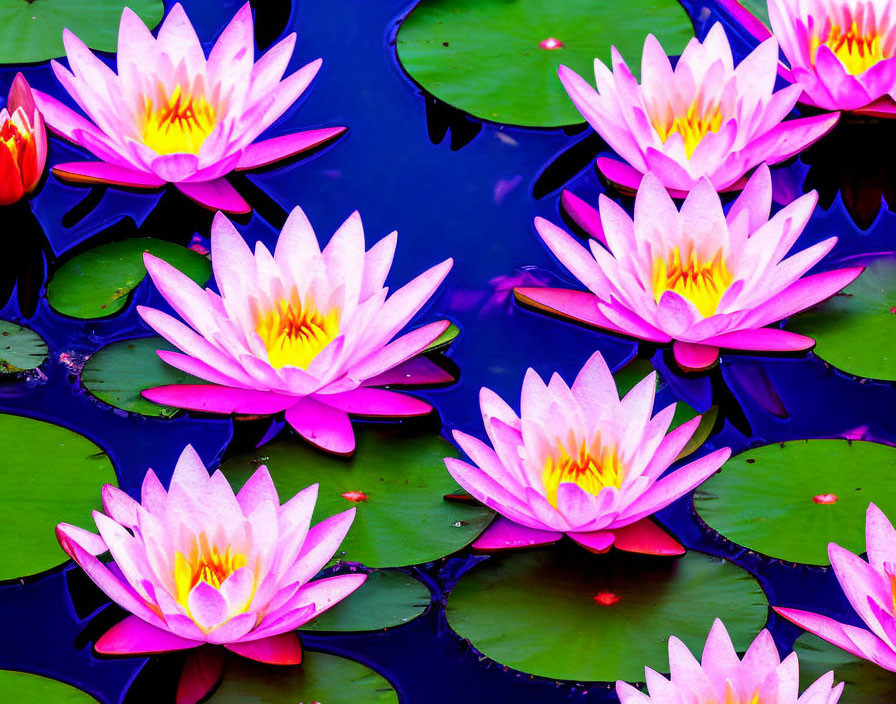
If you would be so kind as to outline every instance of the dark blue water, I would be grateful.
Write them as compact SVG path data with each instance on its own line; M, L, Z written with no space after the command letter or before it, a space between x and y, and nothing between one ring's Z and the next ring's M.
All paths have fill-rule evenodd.
M360 210L370 242L398 228L399 244L389 283L392 288L450 255L457 261L447 283L423 316L452 318L464 331L448 353L462 372L458 385L422 393L438 409L444 426L482 435L476 394L486 384L513 403L527 367L571 379L596 348L616 367L637 354L636 344L534 314L516 306L507 295L513 281L577 285L538 240L531 222L538 214L559 222L559 187L565 186L594 203L602 188L588 162L607 147L587 129L531 130L477 121L429 98L404 74L395 57L394 37L401 19L413 6L405 0L308 0L295 3L288 19L286 3L258 2L259 41L266 44L283 32L298 30L299 40L290 71L321 55L325 64L310 92L273 127L269 136L315 126L348 125L347 135L312 157L236 180L257 211L237 223L247 240L272 245L289 209L301 203L318 233L327 236L355 209ZM109 342L150 334L135 313L135 304L166 305L149 285L140 286L125 312L103 321L73 321L53 313L42 299L30 320L19 313L35 304L46 258L50 270L75 252L138 233L188 243L195 232L207 236L212 216L171 191L140 193L65 185L50 176L29 210L18 207L3 228L4 257L29 264L30 280L19 270L19 292L0 317L21 320L41 334L51 347L44 380L0 385L0 411L45 419L86 435L110 454L122 488L135 495L149 465L166 481L183 446L191 442L211 466L219 461L235 433L232 421L183 416L169 421L130 415L93 400L80 386L74 365ZM736 451L778 440L839 436L859 426L869 426L867 438L896 445L896 391L891 384L856 379L837 372L812 355L796 358L726 356L711 374L686 378L668 367L666 353L643 347L669 383L662 400L684 399L702 411L715 402L723 415L706 449L729 445ZM37 672L72 683L107 702L123 701L130 684L140 676L127 701L165 701L176 675L173 659L98 659L90 643L121 615L70 564L36 577L0 585L0 668ZM450 585L470 563L466 552L449 560L414 568L434 593L429 612L409 624L379 634L302 636L308 646L361 660L387 676L408 704L616 701L608 687L572 685L523 676L483 658L447 627L442 604ZM822 203L797 246L804 247L836 233L841 238L828 262L894 249L894 221L886 203L894 184L893 156L881 151L879 130L849 125L787 168L821 192ZM820 609L846 620L855 620L830 572L757 557L701 528L688 497L659 514L687 547L727 557L756 575L771 602ZM202 41L212 41L243 0L184 0ZM684 2L700 37L720 15L713 4ZM21 67L33 86L60 96L61 92L47 64ZM789 649L799 631L771 615L769 625L783 651ZM53 138L50 163L84 158L74 147ZM739 59L753 46L748 37L728 26ZM0 85L9 85L16 69L0 68Z

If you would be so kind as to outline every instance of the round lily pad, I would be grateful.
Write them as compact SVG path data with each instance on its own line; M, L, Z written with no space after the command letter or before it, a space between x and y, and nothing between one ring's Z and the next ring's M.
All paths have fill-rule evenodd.
M896 674L882 668L867 660L856 657L812 634L803 634L797 641L793 649L798 655L800 667L800 691L805 690L819 677L833 669L835 682L846 682L839 704L888 704L896 700Z
M234 487L239 488L262 463L268 467L283 501L310 484L320 483L319 496L313 518L315 522L354 506L357 510L356 519L335 558L381 568L417 564L437 559L461 549L479 535L494 515L490 509L443 500L444 495L456 491L456 484L446 470L442 458L457 455L456 450L438 435L415 434L397 429L382 430L356 426L357 448L355 455L349 459L325 455L296 438L288 437L246 454L227 460L221 468Z
M858 554L865 551L865 516L869 502L874 502L887 514L896 516L896 448L870 442L839 440L806 440L768 445L749 450L731 458L720 471L696 490L695 501L697 512L709 526L733 542L768 556L792 562L828 565L827 544L833 542Z
M46 343L37 333L26 327L4 320L0 320L0 375L34 369L40 365L46 359L48 351Z
M362 587L314 620L307 623L299 630L318 631L371 631L383 629L409 622L424 612L429 605L431 598L429 590L423 583L406 573L393 570L372 570Z
M66 55L62 40L63 29L67 28L93 49L111 52L116 50L119 24L123 7L131 7L149 27L154 27L162 18L164 10L162 0L0 0L0 15L4 19L0 24L0 63L26 63L43 61Z
M96 318L109 316L121 310L126 304L130 294L142 281L146 275L142 254L147 251L166 261L201 285L211 277L211 263L207 258L182 246L153 238L136 238L106 244L85 252L64 263L55 273L48 284L47 297L50 304L57 312L76 318Z
M846 372L864 377L891 380L896 380L896 349L891 342L896 336L896 257L884 257L872 262L856 281L839 293L812 309L793 318L786 329L813 337L816 341L815 353L834 366Z
M79 434L46 422L5 414L0 417L0 442L4 455L4 465L0 477L0 525L4 526L0 534L0 580L35 574L58 565L66 559L55 538L55 526L60 522L68 522L89 529L95 529L91 517L92 510L101 508L100 489L104 483L116 483L115 472L107 455L94 444Z
M221 685L208 701L211 704L244 704L248 702L262 702L270 704L398 704L397 694L387 680L362 664L345 658L305 650L303 654L303 662L296 666L272 666L258 663L242 658L229 658Z
M38 675L8 670L0 670L0 688L8 702L51 702L55 704L95 704L98 700L82 691L64 683Z
M644 39L650 32L656 35L669 54L679 54L694 33L689 17L677 0L631 0L622 4L574 0L422 0L404 21L397 36L398 57L405 69L418 84L438 98L477 117L493 121L528 126L550 127L584 122L557 77L558 66L563 63L591 81L595 56L609 64L611 44L618 48L634 72L639 67Z
M714 619L722 617L737 649L744 651L766 621L768 604L758 584L747 572L719 558L691 551L677 560L612 551L603 555L592 555L575 546L562 545L555 548L491 557L463 577L448 597L447 612L449 624L480 651L500 663L526 673L551 678L580 681L644 681L644 666L668 672L668 636L674 633L696 653L700 653Z
M179 409L156 404L142 397L141 392L146 389L172 384L195 384L204 382L165 363L156 354L157 350L176 350L171 344L158 336L111 343L90 357L82 370L81 379L86 389L99 399L117 408L149 416L170 417L178 413Z

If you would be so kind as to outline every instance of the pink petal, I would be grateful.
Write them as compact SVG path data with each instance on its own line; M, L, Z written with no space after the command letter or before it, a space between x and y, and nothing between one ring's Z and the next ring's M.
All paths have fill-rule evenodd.
M565 289L525 287L514 288L514 294L519 302L533 307L547 313L554 314L588 325L627 335L627 331L608 319L598 308L599 298L592 293Z
M568 536L591 552L599 554L605 552L611 548L614 542L615 538L614 532L610 531L600 530L589 532L567 533Z
M775 328L762 328L748 330L737 330L705 339L702 344L709 344L724 348L742 350L771 351L802 351L810 348L816 343L813 339L803 335Z
M855 644L849 634L862 630L819 614L797 609L773 607L776 612L788 620L807 631L814 634L844 650L860 658L870 659L864 650ZM866 631L867 635L874 635Z
M69 545L73 542L77 543L84 550L89 554L96 556L108 551L108 547L101 536L73 525L63 523L59 523L56 529L57 537L65 552L71 556L71 550L65 545Z
M167 405L190 410L225 414L238 413L250 415L261 414L273 414L285 410L296 403L296 398L271 392L259 391L212 385L188 385L184 384L158 387L142 391L142 395L149 400L162 405Z
M614 546L618 549L629 552L658 555L680 555L685 553L684 547L676 540L649 518L645 518L621 528L614 528L615 541Z
M423 356L416 356L397 366L365 381L365 386L410 386L435 385L453 382L454 378L451 374L435 363Z
M718 348L710 345L692 343L679 341L675 341L673 345L673 350L676 361L685 371L699 371L707 369L713 366L717 361L719 354Z
M394 418L425 415L432 411L432 407L427 403L413 397L381 389L369 388L359 388L352 391L336 394L319 394L313 397L332 407L348 413L365 416Z
M266 465L261 465L245 483L236 496L237 501L244 516L249 516L261 503L270 502L278 508L280 504L278 494Z
M339 548L353 523L356 513L356 508L352 508L331 516L316 524L309 530L299 553L294 560L293 564L283 576L282 583L295 583L304 584L313 578L332 558Z
M451 325L449 320L441 320L421 327L411 331L372 353L353 366L348 374L351 378L363 381L380 374L406 361L421 352L444 332ZM396 293L390 300L395 299Z
M211 210L220 210L228 213L241 214L251 212L251 207L225 178L218 178L210 181L196 182L179 182L175 185L182 193L195 202L204 207Z
M225 647L235 653L244 657L261 662L277 665L292 665L299 664L302 659L302 650L298 635L294 632L287 632L252 641L225 644Z
M207 631L221 624L228 617L228 605L222 594L215 588L204 581L199 581L192 589L188 596L188 608L192 618L200 627Z
M559 532L541 530L525 527L499 515L492 522L480 536L473 542L472 547L477 550L490 551L544 545L553 543L560 539L563 534Z
M347 414L312 398L308 397L286 410L286 420L303 438L329 452L346 455L355 451L355 439L351 424Z
M194 648L204 644L202 642L184 638L150 624L135 615L128 615L125 619L114 626L98 639L94 647L98 653L106 655L139 655Z
M116 186L140 188L155 188L164 185L165 181L149 173L98 161L89 162L68 162L52 166L54 175L69 181L88 184L105 183Z
M607 246L600 214L596 209L570 191L563 189L561 196L561 202L563 209L567 212L574 222L587 232L590 236Z
M292 156L311 149L343 133L346 127L333 127L285 135L253 143L245 148L236 168L241 171L261 167Z
M226 660L223 649L218 648L206 648L191 653L188 655L179 679L176 695L175 704L196 704L201 701L213 690L223 677Z

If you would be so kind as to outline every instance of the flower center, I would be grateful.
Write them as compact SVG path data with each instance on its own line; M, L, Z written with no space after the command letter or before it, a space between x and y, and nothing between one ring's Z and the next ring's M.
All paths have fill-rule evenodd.
M810 56L814 66L818 50L821 45L827 45L843 65L848 73L852 75L858 75L879 62L889 57L883 49L881 36L876 32L859 27L855 19L846 30L837 25L825 26L819 35L813 35L810 45Z
M203 143L216 126L214 109L203 96L194 97L188 94L178 85L170 95L161 92L162 97L157 106L149 96L144 97L145 115L143 126L143 143L158 154L188 153L198 154Z
M615 447L600 447L599 438L590 446L584 442L580 445L575 455L570 455L562 444L558 444L558 453L548 458L543 475L543 481L548 501L556 508L558 487L562 483L575 483L587 492L597 496L604 487L620 488L624 479L625 471L621 465Z
M702 139L710 132L717 132L721 129L722 115L719 105L708 109L698 105L695 100L684 115L673 115L668 112L664 115L655 115L650 122L664 144L673 134L680 134L684 141L684 146L687 158L690 158Z
M266 347L270 364L278 369L288 365L307 369L316 356L339 334L340 311L336 309L326 314L321 313L312 305L302 305L297 296L293 296L292 302L282 298L273 308L259 316L256 330Z
M241 554L233 554L230 545L222 552L217 545L210 546L204 532L194 544L188 556L179 551L175 554L175 573L176 601L186 607L189 594L198 583L203 581L218 590L224 581L233 573L247 564L247 558Z
M28 145L31 140L31 136L29 132L21 128L14 121L17 117L19 122L23 122L22 115L19 109L15 115L5 118L0 125L0 141L9 152L21 173L26 151ZM5 109L2 113L6 113Z
M740 697L735 691L733 686L730 680L726 680L726 696L723 704L761 704L758 687L749 698Z
M664 292L673 291L690 300L704 317L713 316L724 293L730 286L733 278L726 266L720 249L710 262L702 262L695 253L691 252L687 258L683 261L679 247L674 247L665 260L659 257L655 258L653 270L653 288L656 301L659 302Z

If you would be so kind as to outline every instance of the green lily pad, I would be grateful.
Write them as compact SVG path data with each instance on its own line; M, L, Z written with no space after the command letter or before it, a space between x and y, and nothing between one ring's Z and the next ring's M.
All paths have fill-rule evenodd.
M117 408L148 416L170 417L178 413L179 409L156 404L140 396L143 390L165 385L206 383L163 362L155 352L161 349L175 351L175 347L159 336L111 343L90 357L82 370L81 379L85 388L102 401Z
M132 291L142 282L146 275L142 254L147 251L168 262L199 284L204 284L211 275L211 264L208 259L180 245L145 237L109 243L83 253L64 263L55 273L48 284L47 297L50 304L57 312L76 318L96 318L110 316L124 308Z
M26 63L43 61L66 55L62 40L62 32L66 27L93 49L110 52L116 51L119 24L123 7L131 7L149 27L154 27L162 18L164 11L163 2L158 0L0 0L0 63Z
M47 356L48 350L46 343L39 335L30 329L5 320L0 320L0 375L34 369L44 362Z
M258 663L242 658L229 658L221 685L209 700L209 704L246 704L250 702L269 704L398 704L397 694L388 681L374 671L355 661L327 654L304 651L302 664L295 666L272 666Z
M368 576L362 587L314 620L307 623L299 630L318 631L370 631L379 630L407 623L423 613L430 604L431 597L428 587L407 573L391 570L374 570Z
M450 625L484 654L502 664L532 675L576 681L644 681L644 666L668 672L668 636L674 633L696 653L700 653L714 619L722 617L737 649L744 651L766 621L768 604L759 586L747 572L721 559L690 551L679 559L640 556L616 551L594 556L573 545L561 545L554 548L491 557L463 577L448 597L447 616Z
M856 657L812 634L806 633L797 640L794 649L798 655L800 667L800 691L806 689L819 677L831 670L834 671L835 682L846 682L839 704L889 704L896 700L896 673L888 671L867 660Z
M2 414L0 418L0 442L4 455L4 466L0 476L0 525L4 526L0 534L0 580L21 577L44 571L63 562L66 558L55 537L55 526L60 522L68 522L87 529L95 529L91 517L92 510L101 508L100 489L104 483L116 483L115 472L107 455L81 435L49 423L17 416Z
M313 518L315 522L354 506L357 510L356 518L336 558L378 568L403 566L431 561L452 553L472 542L485 528L495 514L490 509L443 500L443 496L455 490L456 484L445 468L443 457L457 456L456 450L439 436L392 429L374 429L356 425L357 451L351 459L325 455L294 437L286 437L252 452L227 460L220 468L234 487L240 487L261 464L265 464L270 471L281 498L285 500L310 484L320 483L319 496Z
M64 683L38 675L8 670L0 670L0 688L8 702L43 702L55 704L95 704L98 700L82 691Z
M793 318L787 325L788 330L813 337L816 341L815 353L826 361L845 372L868 378L896 380L896 348L892 342L896 337L896 258L886 257L873 261L860 277L840 293L808 311Z
M767 0L737 0L741 5L768 27L770 26Z
M693 35L691 20L677 0L630 0L624 3L606 3L587 0L422 0L403 22L397 36L398 57L408 74L427 91L453 106L486 120L528 126L551 127L584 122L557 77L557 67L563 63L591 81L595 56L609 64L611 44L617 47L635 72L640 65L644 38L650 33L656 34L668 54L679 54ZM549 37L562 41L562 49L543 50L538 44Z
M827 544L833 542L858 554L865 551L865 516L869 502L874 502L887 514L896 516L896 448L870 442L839 440L806 440L768 445L749 450L731 458L721 470L698 488L695 495L696 511L708 525L733 542L765 555L791 562L828 565Z
M426 348L423 352L431 352L440 351L449 346L460 333L460 329L455 323L450 323L447 329Z

